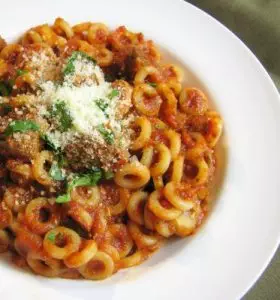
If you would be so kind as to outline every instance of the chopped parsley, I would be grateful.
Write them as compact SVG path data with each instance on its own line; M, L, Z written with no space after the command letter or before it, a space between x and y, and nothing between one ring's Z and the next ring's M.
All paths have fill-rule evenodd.
M18 69L16 72L17 77L20 76L27 74L29 72L26 70Z
M75 67L74 62L79 58L83 59L95 64L96 62L92 57L88 55L84 52L78 51L73 51L71 55L68 59L65 67L63 71L63 75L65 76L74 74L75 70Z
M114 136L113 132L110 131L103 126L105 125L99 125L97 128L99 132L103 137L106 142L107 143L111 145L113 144L114 140Z
M103 111L104 113L107 108L108 108L109 104L104 101L106 100L102 99L97 99L95 102L99 109Z
M56 234L54 232L50 232L47 236L47 239L51 241L53 243L54 243L56 238Z
M157 87L157 83L151 82L147 82L147 84L155 88Z
M104 175L104 179L109 180L113 178L114 177L114 173L111 171L103 171Z
M66 194L57 197L56 202L59 203L65 203L70 201L71 199L71 193L74 188L81 186L94 186L98 183L102 176L102 172L99 168L90 172L78 175L78 174L74 176L74 177L67 185L67 190Z
M52 151L56 152L60 152L62 150L54 144L51 139L49 135L45 134L41 134L41 136L40 136L43 141L45 142L47 147Z
M117 89L113 89L109 95L108 96L109 99L111 100L115 97L119 96L119 91Z
M55 180L59 181L63 181L65 179L65 175L58 162L53 162L49 171L49 175Z
M59 129L63 132L67 131L68 129L72 127L72 118L68 109L65 102L60 100L56 100L58 101L54 104L52 106L50 110L50 116L54 118L58 121L59 125Z
M33 121L29 120L14 120L8 125L5 131L5 135L8 136L16 132L22 132L33 131L37 131L39 130L39 126Z

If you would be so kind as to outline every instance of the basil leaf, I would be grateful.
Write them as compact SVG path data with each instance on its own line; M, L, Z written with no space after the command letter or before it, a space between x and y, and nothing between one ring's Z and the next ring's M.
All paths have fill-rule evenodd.
M60 204L69 202L71 198L70 193L68 193L57 197L56 199L56 203L60 203Z
M56 234L54 232L50 232L47 236L47 239L51 241L53 244L55 242Z
M113 89L109 95L108 96L108 97L111 101L113 98L118 96L119 95L119 91L117 89Z
M114 141L114 137L113 133L109 131L109 130L104 127L104 125L101 125L97 127L97 128L99 132L103 137L106 142L107 143L111 145Z
M28 71L19 69L16 71L17 78L19 76L21 76L28 73Z
M9 124L4 132L6 136L8 136L16 132L22 132L33 131L37 131L39 130L39 126L33 121L29 120L16 120L9 123Z
M155 88L157 87L157 83L152 82L148 82L146 83Z
M63 71L63 74L64 76L71 75L75 72L75 69L74 62L79 58L83 59L95 64L96 62L93 58L84 52L78 51L73 51L71 55L68 59L65 67Z
M51 167L49 171L49 175L55 180L59 181L63 181L65 179L65 175L59 166L57 162L53 162Z
M70 128L72 127L72 118L69 111L66 106L66 103L63 101L59 100L51 107L50 112L50 116L54 118L56 118L59 123L59 128L62 132L66 131Z
M41 136L40 136L42 140L44 140L46 144L51 150L56 152L60 152L61 149L55 145L47 134L41 134Z
M98 170L79 175L76 175L70 183L68 183L67 188L67 193L58 197L57 196L56 202L59 203L65 203L70 201L71 199L71 193L74 188L81 186L94 186L98 183L102 176L102 174L101 170Z

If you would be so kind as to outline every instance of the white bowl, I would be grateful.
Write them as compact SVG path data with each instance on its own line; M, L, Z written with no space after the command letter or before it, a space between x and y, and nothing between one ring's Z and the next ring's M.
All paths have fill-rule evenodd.
M23 272L2 261L0 267L0 289L1 299L112 299L116 300L171 299L207 299L219 300L240 298L255 281L267 265L279 243L280 229L280 203L279 199L280 149L279 131L280 127L280 105L279 96L276 89L267 73L256 58L241 41L222 25L198 9L182 1L166 0L145 0L137 1L121 0L111 1L107 0L97 1L88 0L72 1L68 0L50 1L7 1L1 10L0 33L5 38L12 39L30 27L43 23L52 23L57 16L61 16L72 24L88 20L103 22L111 26L126 25L131 31L140 31L160 45L171 61L177 62L186 68L187 84L200 86L212 100L213 104L223 117L225 124L224 136L219 149L220 154L218 178L217 182L219 191L216 195L215 205L203 228L193 237L169 243L144 264L121 272L102 282L79 280L47 279Z

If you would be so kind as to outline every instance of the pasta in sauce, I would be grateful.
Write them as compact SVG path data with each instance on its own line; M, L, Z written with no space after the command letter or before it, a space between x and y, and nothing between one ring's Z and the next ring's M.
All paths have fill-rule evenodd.
M34 273L49 277L82 278L96 280L105 279L119 270L140 264L161 247L170 236L186 237L195 233L207 214L209 207L209 191L216 167L215 147L222 133L223 122L218 113L210 109L206 95L199 89L183 85L183 72L178 66L166 64L152 41L144 39L143 34L130 32L123 25L112 31L104 24L89 22L78 24L72 27L63 18L57 18L52 26L44 24L30 29L15 44L8 44L0 37L0 252L10 251L14 262L21 267L30 268Z

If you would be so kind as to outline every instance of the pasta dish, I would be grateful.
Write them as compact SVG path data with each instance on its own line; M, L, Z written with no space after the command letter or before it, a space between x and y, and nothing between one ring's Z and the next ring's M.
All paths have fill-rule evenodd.
M70 26L63 18L57 18L53 25L41 25L30 29L15 44L8 44L0 36L0 252L9 252L12 261L18 266L47 277L82 278L97 280L107 278L119 270L137 265L146 260L172 236L185 237L195 233L205 218L210 206L209 193L216 166L215 147L222 133L222 119L216 111L210 109L207 97L200 89L183 85L183 72L179 67L165 62L153 41L144 39L143 34L130 32L123 26L111 31L105 24L88 22Z

